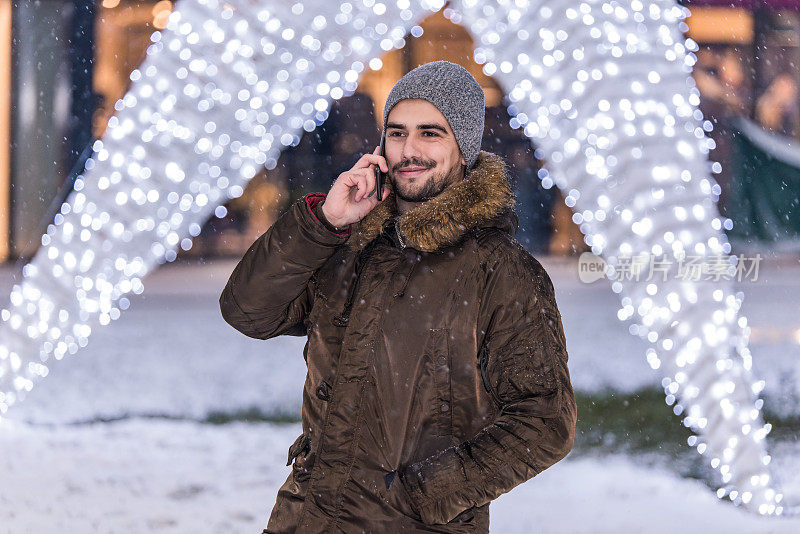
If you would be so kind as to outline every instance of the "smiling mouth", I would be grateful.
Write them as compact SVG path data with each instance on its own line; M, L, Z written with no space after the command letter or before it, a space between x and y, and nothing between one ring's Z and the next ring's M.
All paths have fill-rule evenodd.
M429 169L422 167L407 167L402 169L397 172L404 176L415 176L424 172Z

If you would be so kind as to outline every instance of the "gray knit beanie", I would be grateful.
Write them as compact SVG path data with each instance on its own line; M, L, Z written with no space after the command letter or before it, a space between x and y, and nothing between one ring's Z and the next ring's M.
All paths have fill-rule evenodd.
M478 157L484 128L485 106L485 99L483 90L478 82L464 67L445 60L440 60L427 63L417 67L406 74L394 85L387 99L384 110L382 138L385 138L387 118L393 106L403 99L424 99L440 110L450 125L468 169L472 168Z

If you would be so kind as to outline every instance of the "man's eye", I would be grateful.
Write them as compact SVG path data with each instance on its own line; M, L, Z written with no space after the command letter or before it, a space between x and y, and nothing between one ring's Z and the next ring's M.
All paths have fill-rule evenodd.
M424 134L429 134L434 137L438 137L439 136L436 132L430 131L425 131Z
M390 136L402 135L402 133L397 131L393 131L395 132L390 132L389 135Z

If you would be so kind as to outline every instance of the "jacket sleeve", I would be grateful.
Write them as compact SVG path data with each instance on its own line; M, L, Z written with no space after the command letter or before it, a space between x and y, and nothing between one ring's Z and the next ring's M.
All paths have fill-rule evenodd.
M551 280L539 262L524 250L516 249L509 254L501 253L502 260L487 260L487 279L479 316L479 333L485 332L481 352L488 358L482 376L499 411L493 421L469 439L400 469L399 478L423 522L427 524L446 524L464 510L490 502L565 457L573 446L577 412L568 370L566 342Z
M219 299L220 311L225 321L247 336L259 339L267 339L284 334L301 336L306 334L304 321L313 303L312 276L330 257L339 245L347 241L351 228L337 233L324 218L320 208L326 194L312 193L300 199L278 218L273 225L252 244L234 269Z

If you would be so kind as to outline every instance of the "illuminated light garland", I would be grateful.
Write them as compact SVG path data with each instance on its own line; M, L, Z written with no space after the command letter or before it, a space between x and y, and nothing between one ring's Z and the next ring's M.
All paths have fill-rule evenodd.
M729 274L734 267L723 227L730 228L731 221L720 217L716 204L720 190L710 173L720 167L706 160L713 142L704 135L712 129L698 109L699 95L690 76L697 46L683 35L687 11L671 2L499 2L495 5L465 0L459 9L447 9L451 22L465 23L478 44L474 55L486 74L495 77L508 92L513 125L521 127L543 152L548 167L541 175L544 187L559 186L592 251L612 265L624 258L663 256L665 263L664 277L647 283L619 276L609 267L613 290L622 296L618 318L631 321L630 331L651 344L646 355L650 365L661 373L667 401L695 433L689 441L720 474L723 485L716 494L763 514L782 514L782 496L770 472L763 439L769 431L761 416L762 401L756 397L764 385L752 377L747 321L738 314L743 295L734 293L730 279L682 279L675 270L688 255L696 255Z
M12 289L9 308L0 313L0 414L22 399L37 378L46 376L48 359L60 359L86 345L93 328L108 324L130 305L125 294L143 292L142 278L158 264L174 260L179 246L186 250L211 214L224 215L223 203L238 196L260 167L274 168L282 148L298 144L302 130L311 131L326 119L331 101L352 94L365 67L380 68L379 55L405 45L404 36L444 2L400 0L333 3L271 2L181 0L169 18L165 32L154 32L145 62L131 74L131 89L114 107L117 111L68 199L42 239L42 248L23 270L24 280ZM690 76L696 45L683 37L685 10L670 1L642 2L551 2L462 0L445 9L445 16L468 29L477 43L475 59L508 90L513 127L521 127L542 151L549 166L540 176L545 187L559 186L593 252L612 264L622 257L664 253L677 262L687 253L729 258L730 246L722 230L731 224L715 208L719 190L707 161L710 125L698 110L699 95ZM752 378L747 321L738 314L742 299L729 281L672 279L653 284L615 279L611 288L622 296L618 318L632 321L630 332L649 341L648 362L662 374L667 401L696 434L689 441L719 473L724 485L716 494L763 514L782 514L782 496L769 472L759 394L764 384Z

